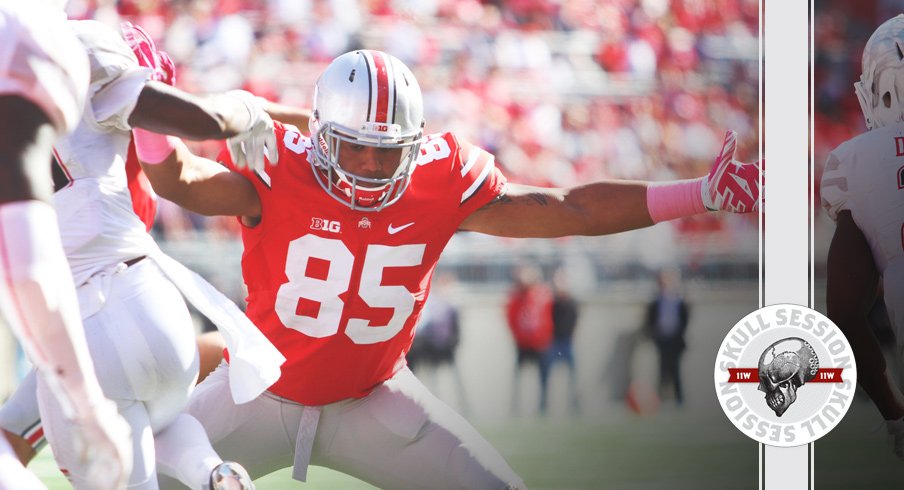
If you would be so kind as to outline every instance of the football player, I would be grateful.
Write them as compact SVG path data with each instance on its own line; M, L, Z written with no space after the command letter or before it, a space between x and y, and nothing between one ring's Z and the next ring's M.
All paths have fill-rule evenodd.
M74 279L89 349L104 393L116 402L116 407L131 427L133 462L128 488L158 488L155 450L169 457L158 466L192 488L253 488L241 465L221 460L211 448L202 427L191 416L180 413L198 376L199 355L194 338L194 328L183 295L219 327L231 352L239 351L246 369L231 380L231 395L238 404L254 397L277 378L282 357L231 301L159 250L136 212L125 164L133 127L171 131L191 139L227 138L238 160L262 158L266 142L273 139L273 123L258 100L246 91L197 98L172 87L172 64L140 29L124 24L122 34L94 21L69 21L68 26L87 53L90 65L89 103L73 133L54 145L53 195L63 247ZM41 423L58 464L76 488L91 488L94 483L85 463L78 456L79 446L61 410L41 399Z
M46 443L35 396L34 374L30 373L0 410L0 425L22 464L26 466ZM128 148L125 166L126 178L133 211L149 232L152 227L156 213L157 200L137 159L133 142ZM174 73L164 53L156 51L151 41L139 27L133 26L125 28L133 44L133 51L141 64L156 67L152 77L171 84L174 80ZM202 334L196 337L199 354L199 383L222 361L225 343L222 335L216 331ZM268 115L298 124L308 124L309 111L261 100ZM166 459L168 455L159 455L160 459ZM160 66L161 60L165 66Z
M46 440L40 418L35 389L35 372L31 371L19 384L14 392L0 408L0 427L22 465L27 466L40 450L46 446ZM226 346L222 336L217 330L200 334L196 338L199 354L199 383L211 373L223 359L223 352Z
M836 224L827 259L827 315L841 328L854 350L860 384L872 399L886 421L888 433L893 436L895 455L904 460L904 397L890 374L880 345L866 318L881 293L895 334L899 354L904 352L904 220L904 166L901 159L904 154L904 62L901 55L904 44L904 13L885 22L872 34L863 51L861 77L854 87L869 130L841 144L828 155L821 183L822 204Z
M63 24L64 17L58 2L15 2L3 0L0 4L0 258L0 307L7 322L39 372L38 386L43 404L50 402L59 407L61 420L69 426L74 444L73 459L84 468L92 483L84 488L117 489L130 474L129 427L117 414L114 404L105 398L96 378L79 317L76 295L63 252L54 209L51 205L51 186L47 164L56 138L73 130L83 109L89 78L88 62L80 45ZM32 489L45 487L16 460L5 438L0 436L0 488Z
M423 99L416 78L402 62L383 51L359 50L337 57L316 81L309 140L295 127L276 124L279 146L279 165L271 161L259 168L241 168L225 154L220 155L226 166L192 155L177 138L142 133L170 152L149 160L139 156L157 193L199 213L240 216L244 249L242 268L248 291L248 316L287 358L280 378L266 393L244 406L230 402L226 380L233 364L223 364L196 388L187 410L201 421L217 451L242 461L254 478L290 466L295 479L304 481L308 463L329 467L383 488L523 488L523 482L499 454L470 424L431 394L406 367L405 357L441 251L456 231L464 230L509 237L556 237L568 235L600 235L649 226L656 222L719 209L745 213L758 208L759 167L734 161L735 136L731 132L711 173L697 180L656 183L617 181L597 182L570 189L530 187L507 182L491 154L447 132L425 136Z

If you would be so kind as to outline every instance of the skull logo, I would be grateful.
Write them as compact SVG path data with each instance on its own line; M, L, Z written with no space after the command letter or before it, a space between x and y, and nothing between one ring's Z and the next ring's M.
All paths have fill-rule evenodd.
M766 393L765 398L768 406L780 417L797 398L797 389L815 377L819 367L819 360L814 349L808 342L796 337L791 337L776 342L769 346L761 355L759 361L759 378L760 382L758 389Z

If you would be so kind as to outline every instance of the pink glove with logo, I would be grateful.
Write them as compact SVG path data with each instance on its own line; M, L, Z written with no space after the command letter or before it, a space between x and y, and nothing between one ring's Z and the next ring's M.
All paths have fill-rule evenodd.
M712 211L721 210L737 213L745 213L757 210L759 205L761 162L746 164L734 160L737 143L737 133L729 130L726 134L720 154L716 158L709 174L703 182L701 190L704 204L707 209Z
M700 178L687 180L650 183L647 188L647 208L654 223L690 216L708 211L727 211L735 213L748 213L756 210L760 207L761 177L761 162L746 164L734 160L737 137L735 131L727 131L721 151L708 175Z

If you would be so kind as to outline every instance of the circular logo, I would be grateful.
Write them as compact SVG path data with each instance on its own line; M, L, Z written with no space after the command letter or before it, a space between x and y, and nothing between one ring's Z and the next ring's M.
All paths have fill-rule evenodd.
M746 316L729 331L722 343L715 363L714 380L717 396L726 415L739 430L756 441L772 446L787 447L807 444L820 438L835 427L851 406L856 386L856 368L853 351L839 328L820 312L798 305L780 304L762 308Z

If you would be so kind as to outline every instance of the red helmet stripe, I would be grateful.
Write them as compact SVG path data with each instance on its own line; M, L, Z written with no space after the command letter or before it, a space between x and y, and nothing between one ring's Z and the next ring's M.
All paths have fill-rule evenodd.
M389 72L391 67L384 53L375 51L364 51L365 55L367 59L372 66L371 73L372 80L371 89L371 113L368 118L372 122L380 122L387 123L391 122L390 112L391 110L390 101L390 97L394 87L392 87L393 80Z

